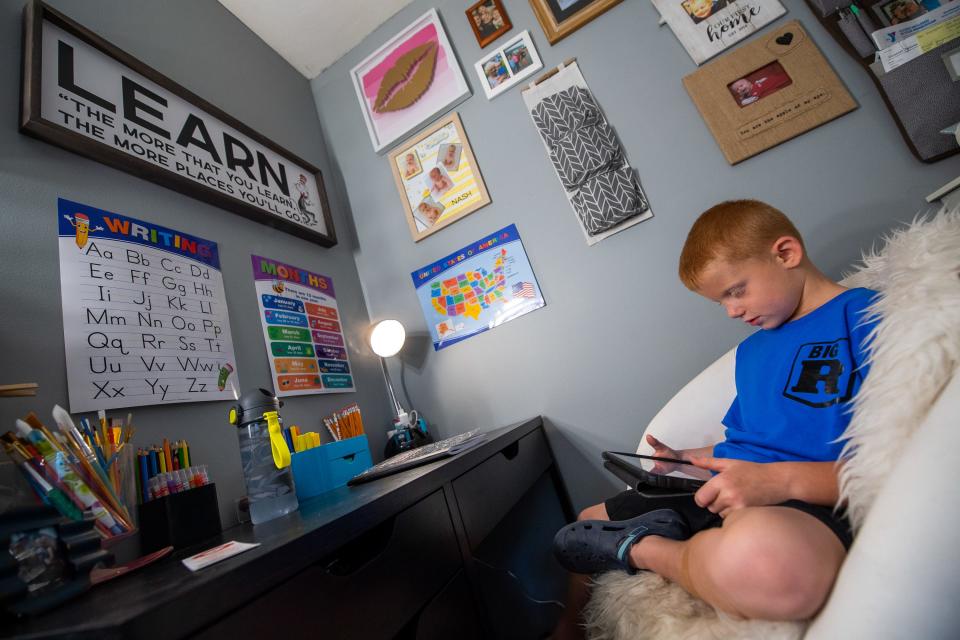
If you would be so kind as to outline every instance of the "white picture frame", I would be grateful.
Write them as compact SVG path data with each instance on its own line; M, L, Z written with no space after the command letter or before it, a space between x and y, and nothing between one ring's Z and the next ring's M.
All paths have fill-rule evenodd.
M543 66L529 31L525 30L501 46L486 53L474 66L476 72L487 99L491 100L540 70ZM502 71L495 79L491 78L488 73ZM520 52L526 53L526 57L519 60L515 57Z
M446 34L436 9L430 9L358 64L352 68L350 74L369 136L375 152L380 153L454 107L472 94L464 76L454 50ZM390 74L396 67L415 65L416 71L412 74L402 72ZM400 79L394 87L386 89L385 97L380 91L384 82L389 82L391 77ZM433 43L437 50L430 51L429 43Z
M785 14L787 10L779 0L651 0L655 7L692 59L698 66L760 30Z

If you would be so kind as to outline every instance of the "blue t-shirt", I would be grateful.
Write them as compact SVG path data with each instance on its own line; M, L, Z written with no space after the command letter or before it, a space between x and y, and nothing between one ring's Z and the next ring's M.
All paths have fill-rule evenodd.
M877 293L864 287L845 291L810 313L775 329L758 331L742 342L737 349L735 376L737 395L722 422L726 427L725 440L714 447L714 456L762 462L789 461L833 461L839 458L843 442L835 442L844 432L851 418L851 403L868 371L865 361L865 341L876 321L867 322L864 311Z

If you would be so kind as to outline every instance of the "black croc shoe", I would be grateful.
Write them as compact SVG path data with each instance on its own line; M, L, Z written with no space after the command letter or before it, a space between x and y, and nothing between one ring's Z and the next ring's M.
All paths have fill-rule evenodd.
M570 572L582 574L594 574L612 570L624 570L631 574L636 573L629 563L629 552L632 545L644 536L655 535L683 541L691 536L689 526L681 514L671 509L658 509L628 520L618 521L588 520L571 523L558 531L554 539L554 553L560 563Z

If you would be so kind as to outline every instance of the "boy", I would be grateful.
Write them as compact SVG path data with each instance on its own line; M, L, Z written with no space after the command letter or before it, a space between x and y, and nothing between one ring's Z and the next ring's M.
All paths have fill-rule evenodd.
M713 447L676 451L649 435L645 436L657 456L687 460L715 475L691 497L644 498L632 489L581 512L579 520L557 532L553 549L561 563L573 573L590 574L613 569L655 571L717 608L735 616L776 620L804 619L813 615L824 603L853 537L847 520L832 513L838 499L837 464L843 443L837 442L850 420L850 403L867 373L863 346L873 325L863 315L875 292L864 289L846 289L821 273L808 258L800 233L783 213L760 201L746 200L721 203L702 214L690 231L680 256L679 277L689 289L723 306L728 315L762 329L739 344L736 356L736 398L722 421L726 427L725 440ZM578 636L578 613L588 598L586 577L572 576L568 609L554 637Z

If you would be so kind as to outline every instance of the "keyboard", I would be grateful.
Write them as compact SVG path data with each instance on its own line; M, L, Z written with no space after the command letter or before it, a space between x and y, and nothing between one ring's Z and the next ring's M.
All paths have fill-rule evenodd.
M347 484L351 486L367 482L443 458L451 457L470 449L487 440L487 435L479 430L473 430L462 434L436 442L402 452L366 470L350 479Z

